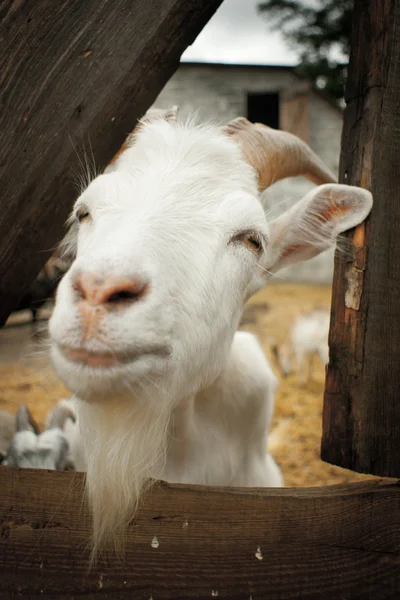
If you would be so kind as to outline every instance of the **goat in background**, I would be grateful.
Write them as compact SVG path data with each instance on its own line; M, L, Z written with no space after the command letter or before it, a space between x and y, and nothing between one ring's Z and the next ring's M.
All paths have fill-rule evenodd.
M25 468L36 468L60 470L71 468L83 470L84 466L80 455L82 443L77 434L77 418L73 400L61 399L50 412L47 417L45 430L41 432L27 405L21 405L16 415L12 415L6 411L1 411L0 418L0 433L6 424L8 435L2 437L3 445L0 449L4 458L2 464L6 466L15 466Z
M60 280L64 274L69 269L67 263L59 257L53 255L41 270L36 278L23 296L14 310L16 312L29 309L32 315L32 321L35 323L37 319L37 314L40 308L42 308L47 301L54 296Z
M327 309L316 309L297 316L286 335L283 343L280 347L273 345L272 350L277 360L278 365L283 376L286 377L295 370L297 374L297 381L299 385L304 385L311 379L312 375L314 357L318 355L322 363L326 365L329 359L329 354L328 339L330 320L330 311Z

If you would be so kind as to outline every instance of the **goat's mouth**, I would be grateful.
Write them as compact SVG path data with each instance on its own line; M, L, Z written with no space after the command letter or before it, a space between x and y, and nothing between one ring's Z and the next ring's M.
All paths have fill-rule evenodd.
M165 347L160 347L148 348L121 353L117 352L99 352L91 351L81 348L74 348L60 345L59 348L62 353L68 360L82 365L101 369L115 367L131 363L144 356L154 355L160 357L167 357L171 352Z

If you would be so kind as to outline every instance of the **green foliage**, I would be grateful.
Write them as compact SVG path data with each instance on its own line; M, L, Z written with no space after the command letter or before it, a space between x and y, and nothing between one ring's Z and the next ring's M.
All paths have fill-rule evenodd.
M258 5L259 12L266 17L270 26L274 29L279 29L290 44L301 51L300 72L311 79L317 87L322 87L339 100L343 97L350 46L350 39L353 9L353 0L266 0Z

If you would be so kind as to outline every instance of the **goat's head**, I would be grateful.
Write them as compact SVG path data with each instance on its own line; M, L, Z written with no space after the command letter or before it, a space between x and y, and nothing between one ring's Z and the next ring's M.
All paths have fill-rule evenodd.
M110 536L117 546L122 526L129 522L146 479L161 472L154 468L166 445L168 419L174 404L212 382L223 369L245 300L262 287L270 274L292 261L307 259L333 244L338 234L364 220L371 208L371 195L365 190L330 183L335 179L308 146L292 135L239 119L222 128L176 123L176 111L148 113L105 172L92 181L75 204L71 234L77 257L59 286L55 309L50 322L53 360L66 385L84 402L77 403L87 462L87 483L94 522L94 548ZM315 182L328 184L315 189L289 211L268 224L259 197L261 191L280 178L303 174Z
M174 110L147 116L103 175L96 178L81 195L75 206L73 219L78 223L76 260L59 286L56 306L50 325L55 365L69 387L83 399L98 401L105 397L130 394L149 377L163 379L175 400L183 389L188 394L213 380L220 371L226 357L246 299L264 285L268 274L291 262L308 258L333 244L338 234L363 220L371 209L371 196L367 191L346 186L328 185L317 188L284 215L268 224L259 197L259 191L283 177L302 174L319 183L335 180L317 156L300 140L289 134L237 119L223 129L177 124Z

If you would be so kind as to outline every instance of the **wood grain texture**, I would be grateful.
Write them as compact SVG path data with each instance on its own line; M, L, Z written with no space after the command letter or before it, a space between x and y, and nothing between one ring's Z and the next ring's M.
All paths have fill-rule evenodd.
M375 206L369 219L349 235L353 256L336 255L330 338L330 361L327 372L323 419L322 457L325 461L360 472L393 477L400 477L400 389L398 373L400 361L400 125L399 99L400 95L400 3L396 0L356 0L352 46L342 144L340 182L363 186L373 192Z
M178 66L181 54L195 38L220 4L220 0L76 0L0 0L0 321L1 325L48 258L51 248L61 239L64 223L76 194L77 172L85 171L85 156L100 169L106 165L133 127L137 119L142 116Z
M157 483L146 497L136 520L129 529L126 547L127 557L123 565L109 559L100 562L89 574L86 549L90 528L90 520L82 498L83 478L82 473L29 470L1 467L0 472L0 599L37 597L71 599L92 598L154 600L185 598L217 598L282 600L297 599L398 599L400 594L400 487L394 482L377 481L324 488L296 489L256 489L187 487ZM155 537L159 547L151 547Z

